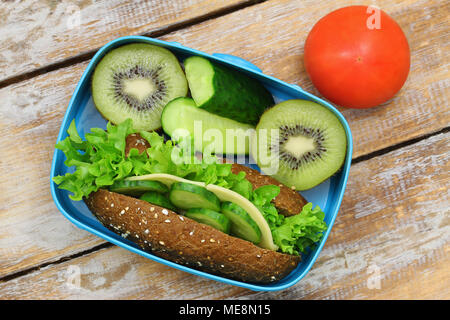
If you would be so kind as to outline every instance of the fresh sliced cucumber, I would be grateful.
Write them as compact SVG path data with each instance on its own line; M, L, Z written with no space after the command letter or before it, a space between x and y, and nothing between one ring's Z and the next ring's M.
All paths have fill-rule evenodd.
M222 203L221 212L231 220L231 233L240 238L254 243L256 244L260 242L261 238L261 232L258 226L254 220L250 216L246 211L239 206L231 202L226 202Z
M152 191L148 191L141 196L140 199L148 202L155 205L174 211L176 211L176 208L170 201L166 196L160 193Z
M223 187L212 184L208 184L206 188L217 196L222 203L228 201L234 203L240 207L248 213L251 218L258 226L261 232L261 240L257 245L263 248L268 249L274 251L278 251L278 246L274 244L271 230L268 223L265 219L263 215L257 207L251 202L247 199L241 195L231 190L227 189Z
M182 178L170 174L160 173L156 173L154 174L150 174L139 176L133 176L126 178L126 180L133 181L157 181L162 183L168 187L169 189L174 183L178 182L181 182L193 184L200 186L205 187L205 182L193 181Z
M172 185L169 195L169 200L177 207L182 209L201 208L212 209L210 210L220 211L220 200L215 194L203 187L193 184L181 182L177 182Z
M249 154L249 143L251 136L254 132L254 126L238 122L209 112L202 108L198 108L193 100L189 98L177 98L168 103L165 107L161 117L162 127L165 133L171 136L173 140L177 140L181 137L187 134L194 138L194 148L198 151L202 152L206 151L217 154Z
M185 214L185 216L196 221L210 226L223 232L228 234L230 231L231 222L224 214L211 210L203 208L193 208L188 210Z
M148 191L153 191L161 193L165 193L169 191L166 185L158 181L139 181L123 180L113 182L115 183L109 187L110 191L128 195L137 196L141 195Z
M258 81L249 77L243 73L230 69L201 57L194 56L186 59L184 62L185 71L192 97L198 106L210 112L239 122L253 125L257 124L261 115L266 109L274 104L273 98L269 91Z

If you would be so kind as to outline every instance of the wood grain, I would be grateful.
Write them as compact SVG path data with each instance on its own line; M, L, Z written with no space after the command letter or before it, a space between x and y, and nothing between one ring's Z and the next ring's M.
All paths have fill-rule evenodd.
M14 86L14 94L9 96L10 91L2 91L0 95L4 101L0 109L0 125L0 146L2 153L0 168L2 175L0 182L1 197L0 216L2 222L0 226L0 277L34 266L38 263L44 263L58 259L70 252L77 252L104 242L68 222L57 210L51 197L49 179L54 146L65 107L60 104L53 104L55 97L69 97L75 88L76 83L71 81L73 68L67 68L65 73L60 73L50 82L39 82L35 85L29 86L24 82Z
M0 80L12 77L35 70L93 50L118 37L135 34L143 34L159 32L175 25L181 25L199 17L204 17L230 7L249 2L245 0L194 0L162 1L158 0L142 1L92 1L88 0L70 1L28 1L3 1L0 5L0 36L2 40L0 44Z
M448 154L441 151L449 149L450 133L437 135L412 145L357 164L352 168L345 198L331 234L318 260L306 277L297 284L285 290L277 292L256 292L203 279L156 263L117 247L108 248L62 263L48 266L19 278L0 284L0 291L5 299L25 298L88 299L248 299L439 299L450 299L450 255L449 184L450 160ZM80 275L78 287L75 275L78 270Z
M384 156L361 162L352 168L342 210L321 257L309 275L297 286L283 294L288 298L316 298L421 297L415 282L427 288L423 297L448 297L448 260L448 246L441 243L434 255L420 258L417 252L425 252L425 244L415 230L423 231L430 236L433 229L448 231L448 220L440 221L437 212L448 213L448 179L439 163L431 163L431 167L441 171L435 175L428 172L424 181L420 170L407 166L408 174L377 175L391 168L402 169L401 150L406 149L419 165L448 155L448 145L440 141L440 149L428 160L428 146L415 151L409 147L389 154L396 163L386 166ZM49 192L49 173L54 144L64 113L76 84L87 65L87 61L50 72L0 89L0 147L3 151L0 162L3 178L0 183L0 278L81 252L105 242L71 225L56 209ZM355 158L428 134L439 131L450 123L448 103L450 81L448 68L449 40L448 3L421 0L393 1L389 0L376 3L399 22L409 40L412 54L412 66L409 78L404 88L389 104L369 110L341 109L351 126L354 138ZM251 60L266 73L288 82L299 84L307 90L317 94L308 79L302 65L303 43L314 22L331 10L354 2L276 0L258 4L166 35L162 39L178 42L203 51L229 53ZM194 280L181 272L173 286L201 288L206 294L187 293L186 297L247 297L250 292L202 280ZM383 275L382 290L366 290L367 267L372 261L380 266ZM384 254L382 250L370 251L376 246L389 249L392 256L396 253L393 247L383 247L392 239L402 244L404 252L414 252L410 256L399 254L384 264L375 257ZM117 249L98 252L100 261L114 260L126 253ZM99 29L100 45L118 35L114 29ZM26 291L25 276L6 283L17 283L16 292ZM25 71L35 68L26 55L18 57ZM135 256L141 269L140 274L147 272L148 261ZM41 269L50 277L53 268L66 268L63 263ZM124 293L123 297L145 297L138 287L134 293ZM360 176L365 177L377 176L371 184L362 185ZM112 297L117 287L111 286L101 294ZM389 215L389 203L396 203L394 212L397 221ZM165 267L150 263L156 271L166 275ZM363 247L364 257L359 256L357 245L351 246L352 241ZM160 25L155 21L151 27L140 29L136 33L144 32ZM436 179L441 187L434 187L428 179ZM35 286L36 298L52 292L38 292ZM65 57L61 50L61 60L76 53L69 51ZM359 275L353 272L352 261L356 263ZM410 212L418 213L419 220L415 221ZM1 284L0 298L5 291L6 285ZM352 233L356 223L358 238ZM403 263L396 269L391 263ZM338 263L348 264L343 270ZM1 16L8 16L0 7ZM66 292L65 297L77 296ZM30 277L39 275L31 272ZM364 186L365 193L359 193Z

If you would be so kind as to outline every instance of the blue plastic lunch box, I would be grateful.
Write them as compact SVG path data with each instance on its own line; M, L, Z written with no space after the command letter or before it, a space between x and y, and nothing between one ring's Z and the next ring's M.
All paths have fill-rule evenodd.
M72 120L75 119L77 129L82 137L94 127L106 128L107 121L98 113L92 100L91 93L90 79L96 65L107 52L122 45L132 43L148 43L166 48L176 55L180 62L192 55L201 56L244 73L260 81L273 95L276 102L292 99L305 99L321 104L333 112L339 119L345 129L348 143L345 162L341 170L332 177L314 188L300 193L308 200L318 206L325 212L325 220L328 228L319 244L310 253L302 255L302 262L285 278L277 282L263 285L241 282L214 275L171 262L144 251L132 242L123 238L107 229L95 218L82 201L73 201L69 199L69 192L57 188L56 184L50 181L52 196L57 207L65 217L77 226L114 244L150 259L171 267L213 280L258 291L273 291L285 289L295 284L305 276L316 260L332 228L342 200L348 178L353 149L351 132L348 124L340 112L329 103L303 90L299 86L287 83L267 75L263 74L261 70L251 63L241 58L226 54L209 54L187 47L175 42L168 42L141 36L128 36L119 38L108 43L97 52L90 62L80 80L71 99L62 123L57 140L59 142L67 137L67 130ZM58 175L62 175L72 170L64 165L65 156L62 151L55 149L52 163L50 179Z

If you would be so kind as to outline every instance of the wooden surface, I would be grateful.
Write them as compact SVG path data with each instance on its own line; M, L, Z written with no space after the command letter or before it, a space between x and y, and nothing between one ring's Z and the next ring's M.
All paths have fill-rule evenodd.
M441 1L376 1L378 5L398 22L407 36L411 49L411 71L406 84L397 96L384 106L368 110L340 109L350 124L354 138L354 160L342 206L331 233L317 261L307 276L296 285L280 292L258 293L208 280L175 270L127 252L75 227L60 214L54 204L49 191L49 172L57 133L72 93L91 57L99 47L116 37L133 34L149 35L208 52L229 53L250 60L268 74L317 94L305 73L302 61L304 41L313 24L331 10L357 2L349 1L307 1L285 0L251 1L193 1L114 2L38 2L0 2L0 33L3 41L0 45L0 146L2 151L0 195L0 299L97 298L138 299L248 299L450 299L449 142L448 125L450 121L449 95L450 3ZM70 281L73 270L81 271L79 287Z

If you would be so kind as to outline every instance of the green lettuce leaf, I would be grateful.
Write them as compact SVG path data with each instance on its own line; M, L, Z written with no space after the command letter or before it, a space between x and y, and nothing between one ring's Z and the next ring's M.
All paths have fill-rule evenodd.
M307 249L313 247L315 243L319 241L327 227L324 221L324 214L318 206L313 209L313 203L307 203L299 214L285 218L281 224L272 230L273 239L275 244L277 244L282 252L296 255L307 251Z
M72 173L68 173L63 176L57 176L52 179L62 189L70 191L72 193L69 197L73 200L77 201L97 190L101 187L111 185L115 180L119 180L129 175L133 167L132 162L124 157L126 137L128 134L133 133L131 120L127 120L118 126L114 126L108 123L106 131L98 128L92 129L90 133L86 134L86 140L83 141L76 129L75 123L73 120L68 129L68 137L56 144L56 148L61 150L65 154L66 158L64 164L68 167L75 169Z
M139 132L141 136L149 142L150 146L145 153L139 154L138 149L131 149L127 157L125 154L126 136L133 133L131 120L130 119L116 126L108 123L106 131L95 127L85 135L86 141L82 140L76 129L74 120L70 125L68 131L68 137L57 144L56 148L62 150L66 157L65 165L74 168L74 172L60 176L54 177L53 181L62 189L72 192L70 199L77 201L102 187L111 185L117 180L121 180L130 176L158 173L166 173L193 180L221 186L233 190L250 199L251 185L245 178L245 173L236 175L231 172L231 164L225 164L221 162L214 156L210 156L202 161L196 158L191 148L183 148L188 142L182 141L176 145L171 141L164 141L164 138L155 132Z
M263 215L265 219L268 223L271 230L280 225L284 219L283 215L279 214L275 206L271 201L280 193L280 187L275 185L266 185L255 189L252 193L250 200L260 211Z

